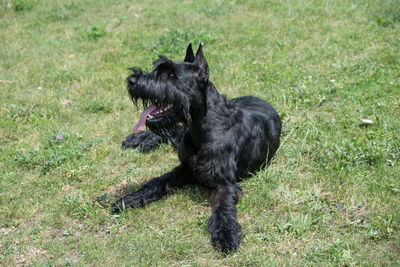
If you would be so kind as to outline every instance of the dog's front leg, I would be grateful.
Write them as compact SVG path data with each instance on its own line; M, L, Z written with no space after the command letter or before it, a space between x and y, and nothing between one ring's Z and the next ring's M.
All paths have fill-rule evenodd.
M132 135L127 136L125 141L122 142L122 148L126 149L129 148L136 148L141 152L146 152L153 149L157 148L161 143L166 143L168 139L164 139L160 136L153 132L148 130L149 131L143 131L131 134Z
M154 178L147 183L140 189L137 191L132 192L124 196L114 203L111 207L111 211L114 213L118 213L132 207L140 207L157 200L166 195L172 192L174 189L182 187L190 181L190 175L181 164L170 172L165 174L160 177Z
M213 245L225 252L231 252L235 251L239 248L241 237L241 228L239 224L236 220L236 209L235 205L238 200L238 196L241 191L240 185L234 184L225 184L223 185L218 185L215 196L212 214L208 221L208 231L210 232Z

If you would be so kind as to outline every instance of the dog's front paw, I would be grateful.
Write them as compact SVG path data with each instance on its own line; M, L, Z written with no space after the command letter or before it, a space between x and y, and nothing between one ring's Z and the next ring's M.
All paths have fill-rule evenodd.
M208 222L208 229L211 235L211 240L214 246L221 250L222 252L227 253L234 252L239 248L241 239L241 228L239 224L235 220L231 218L221 218L221 216L217 216L216 217L214 213L210 218Z
M235 252L239 247L241 238L240 235L240 228L238 232L237 230L239 229L222 229L221 231L212 234L212 241L213 245L225 253Z
M125 141L122 141L122 148L133 148L138 147L141 142L142 142L141 134L139 133L133 133L135 134L128 135L125 139Z
M126 149L129 148L136 148L141 152L146 152L155 148L163 141L161 137L154 133L150 131L143 131L141 132L135 133L130 135L126 137L126 140L122 142L122 148Z
M122 148L126 149L129 148L135 148L139 146L145 139L144 132L138 132L140 133L135 133L128 136L126 138L122 143Z

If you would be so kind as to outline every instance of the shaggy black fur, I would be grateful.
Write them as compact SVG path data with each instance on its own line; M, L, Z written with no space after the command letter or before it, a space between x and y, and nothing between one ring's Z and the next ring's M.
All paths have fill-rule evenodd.
M257 171L271 160L279 146L281 129L281 121L275 109L268 103L256 97L248 96L227 100L225 96L219 94L212 82L209 81L209 69L200 44L195 57L190 43L189 44L184 62L172 61L163 56L155 62L152 72L146 73L138 69L132 69L134 73L127 78L129 93L135 103L141 100L148 111L141 114L146 117L146 125L149 130L130 135L123 143L123 147L136 147L143 152L170 140L177 148L181 164L170 172L149 181L140 190L127 194L112 205L111 212L119 212L129 208L143 206L162 197L187 184L199 184L216 190L211 216L208 221L208 230L213 244L225 253L238 250L241 238L241 228L236 219L236 205L241 189L237 182Z

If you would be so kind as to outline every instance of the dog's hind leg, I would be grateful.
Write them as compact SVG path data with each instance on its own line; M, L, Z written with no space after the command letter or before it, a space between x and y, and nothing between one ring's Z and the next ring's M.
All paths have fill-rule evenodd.
M218 185L216 190L212 214L208 221L208 231L210 232L213 245L225 252L231 252L236 251L239 247L241 239L241 227L236 220L236 209L235 205L238 201L239 193L241 193L241 189L239 185L235 184L227 184L225 185Z
M182 187L186 184L190 183L190 172L186 171L186 168L181 165L174 169L170 172L156 178L154 178L144 185L142 188L137 191L132 192L124 196L114 203L111 207L111 211L114 213L118 213L132 207L140 207L157 200L168 194L173 192L173 190Z

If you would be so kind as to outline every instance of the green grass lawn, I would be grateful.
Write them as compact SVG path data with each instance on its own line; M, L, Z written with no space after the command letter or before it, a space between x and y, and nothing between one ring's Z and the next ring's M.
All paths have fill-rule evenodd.
M305 266L400 265L400 0L310 1L281 0L227 1L143 1L3 0L0 6L0 265L87 265L110 266L188 265L201 266L284 265ZM121 150L120 145L138 119L139 113L129 99L125 87L128 67L139 66L149 70L157 56L162 54L176 60L183 60L186 46L191 41L196 48L200 40L204 45L204 51L210 67L210 77L220 92L231 98L244 95L254 95L268 101L277 108L283 122L282 144L271 166L241 183L244 193L238 204L238 221L242 225L243 237L240 249L235 254L224 255L212 248L206 227L213 193L201 187L189 187L144 208L131 210L125 214L114 216L109 213L109 205L125 192L136 189L152 177L161 175L178 164L176 153L168 144L146 155L133 150Z

